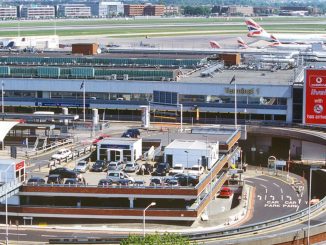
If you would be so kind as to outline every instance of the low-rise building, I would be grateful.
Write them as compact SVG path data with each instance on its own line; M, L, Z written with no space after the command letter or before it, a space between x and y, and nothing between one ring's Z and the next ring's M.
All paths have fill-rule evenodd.
M124 5L122 2L104 1L99 1L97 2L93 2L88 4L91 8L91 13L93 16L106 17L110 17L122 15L124 14Z
M9 18L17 18L17 8L13 6L10 6L6 7L0 7L0 18L6 19Z
M165 7L164 5L155 5L147 4L149 5L145 5L144 10L144 11L143 15L148 16L160 16L164 15Z
M20 6L19 9L20 16L21 18L34 19L39 19L54 18L55 16L55 7L53 6Z
M59 5L58 12L58 16L61 17L75 18L90 17L91 15L91 7L87 6L83 4L62 4L64 5Z
M232 5L234 6L229 6L228 10L228 14L232 16L240 15L241 16L250 16L254 15L254 11L252 6L246 6Z
M169 5L171 6L165 6L164 11L165 14L168 15L179 15L180 11L178 6L173 6Z

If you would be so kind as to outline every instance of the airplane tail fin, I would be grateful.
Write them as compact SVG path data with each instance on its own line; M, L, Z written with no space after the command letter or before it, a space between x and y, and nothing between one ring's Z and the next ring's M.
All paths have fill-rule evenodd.
M268 46L280 46L281 44L281 42L273 35L270 36L271 41L272 43Z
M210 41L209 44L210 42L210 47L214 49L220 49L221 48L220 44L215 41Z
M247 36L250 37L261 36L265 34L266 35L267 33L260 25L250 18L246 18L245 21L246 24L248 29L248 32Z
M244 41L241 37L239 37L237 38L238 48L246 49L250 47L244 42Z

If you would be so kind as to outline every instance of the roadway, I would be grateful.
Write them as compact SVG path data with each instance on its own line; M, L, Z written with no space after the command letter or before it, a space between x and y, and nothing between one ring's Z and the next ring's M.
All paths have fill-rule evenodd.
M245 183L252 186L256 188L255 194L254 204L252 212L252 218L243 225L248 225L284 216L290 214L294 213L307 207L308 201L308 195L307 188L303 187L303 191L299 194L293 187L284 181L277 178L264 175L260 175L255 177L245 179Z

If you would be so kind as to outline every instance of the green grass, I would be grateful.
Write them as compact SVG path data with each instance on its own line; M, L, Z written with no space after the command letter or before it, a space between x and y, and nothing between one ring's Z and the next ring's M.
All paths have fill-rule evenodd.
M88 19L66 20L61 19L56 21L52 20L46 20L24 21L19 21L20 27L42 27L47 26L51 27L55 25L60 26L88 25L92 26L96 25L107 24L127 25L134 24L176 24L176 23L180 24L185 23L185 24L198 23L234 23L239 22L243 23L244 17L231 18L227 18L223 17L221 18L170 18L148 19ZM267 18L255 18L259 23L270 22L280 23L281 22L307 22L326 21L326 18L318 17L271 17ZM18 21L10 21L6 22L1 22L0 27L12 27L18 27Z
M101 27L94 29L87 29L57 30L57 34L60 36L79 36L96 35L119 36L119 35L127 37L134 36L153 35L157 36L176 35L180 34L184 35L189 34L203 34L226 33L246 33L247 31L245 24L236 24L231 26L220 25L216 26L205 25L199 26L176 26L172 28L170 27L159 27L155 28L151 27L128 27L120 28L122 27L110 28ZM296 23L294 24L284 25L278 24L266 26L266 30L272 32L289 32L293 33L298 32L323 33L326 32L325 25L309 23ZM49 35L53 35L54 33L53 29L43 30L25 31L22 29L19 34L23 36ZM16 36L18 31L8 31L4 30L0 32L0 36L4 37L9 36Z

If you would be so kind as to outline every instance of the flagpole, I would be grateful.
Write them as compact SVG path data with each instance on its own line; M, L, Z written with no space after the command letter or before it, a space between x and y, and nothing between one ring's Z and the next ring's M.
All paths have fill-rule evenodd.
M236 79L234 84L235 93L234 91L235 99L235 106L234 110L235 116L235 128L237 128L237 86Z
M84 79L83 83L84 87L83 85L83 120L85 123L85 117L86 111L85 106L86 108L85 94L85 90L86 84Z

